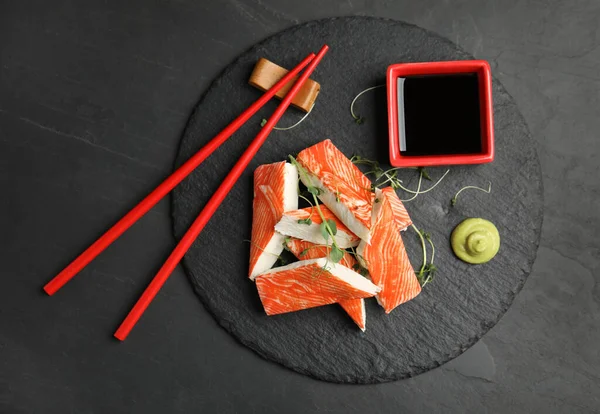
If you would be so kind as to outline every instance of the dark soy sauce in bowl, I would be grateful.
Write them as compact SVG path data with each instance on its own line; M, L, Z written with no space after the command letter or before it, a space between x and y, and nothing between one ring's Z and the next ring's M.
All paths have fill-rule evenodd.
M400 151L403 156L453 154L476 154L482 151L481 115L478 77L476 73L466 74L409 76L398 78L398 127L400 142Z

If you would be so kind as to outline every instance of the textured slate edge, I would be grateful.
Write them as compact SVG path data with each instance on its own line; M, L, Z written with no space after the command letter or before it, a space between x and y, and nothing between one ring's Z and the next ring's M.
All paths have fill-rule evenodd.
M226 320L219 319L215 313L205 305L203 298L206 292L193 283L193 277L184 256L182 265L194 290L207 310L219 324L223 328L234 336L239 342L248 347L265 359L276 362L299 373L324 381L349 384L373 384L398 380L412 377L440 366L459 356L474 344L494 326L495 326L506 312L517 294L521 291L529 274L527 271L521 275L515 289L505 298L503 308L498 314L497 319L481 323L481 334L474 336L463 345L448 352L441 361L433 361L430 365L416 367L410 372L405 375L392 376L385 378L378 377L367 380L360 380L344 382L333 376L315 377L312 372L292 364L258 348L255 342L241 338ZM259 48L270 40L288 32L292 32L308 26L314 26L341 19L366 20L372 20L396 23L406 25L429 34L450 45L467 56L472 56L450 40L431 31L412 24L391 19L375 17L359 16L329 18L311 21L296 25L270 36L243 52L224 69L211 83L203 94L188 120L188 124L182 133L182 137L186 135L189 124L195 117L196 113L200 110L207 92L217 85L222 77L231 72L241 57ZM543 183L540 179L537 189L540 195L540 211L538 223L534 223L537 230L536 237L535 253L529 264L530 272L536 258L541 238L541 233L543 221L543 195ZM535 147L532 147L537 165L537 170L541 178L541 166ZM494 81L502 88L502 92L507 94L513 103L517 106L511 95L507 92L498 80L494 76ZM520 116L519 120L525 128L531 139L531 134L521 113L517 111ZM174 197L171 197L171 216L174 221ZM178 155L174 163L175 168L182 164L185 160L180 160ZM178 237L174 228L174 238Z

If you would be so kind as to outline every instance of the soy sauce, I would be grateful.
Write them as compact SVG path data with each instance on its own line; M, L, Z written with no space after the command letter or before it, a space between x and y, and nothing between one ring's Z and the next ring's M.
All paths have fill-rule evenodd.
M416 155L463 154L481 153L482 149L482 138L480 122L480 105L478 79L477 74L458 74L454 75L440 75L410 76L398 79L398 117L401 155Z

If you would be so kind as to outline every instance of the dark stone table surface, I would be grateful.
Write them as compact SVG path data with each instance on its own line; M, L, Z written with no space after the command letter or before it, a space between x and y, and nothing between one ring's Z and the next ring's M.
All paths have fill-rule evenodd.
M199 1L3 1L0 7L0 277L0 413L188 413L401 413L405 412L458 413L588 413L600 410L600 295L599 143L600 109L600 3L593 1L428 1L350 0L342 2L257 0ZM446 36L476 57L489 60L494 73L517 102L536 141L544 179L545 215L538 257L528 281L502 320L470 350L451 362L412 379L370 386L338 385L317 381L261 359L222 330L198 301L181 267L176 270L125 344L112 339L111 334L175 244L167 198L52 299L43 294L41 286L171 171L180 137L191 110L213 78L240 53L267 36L303 21L341 15L369 15L407 21Z

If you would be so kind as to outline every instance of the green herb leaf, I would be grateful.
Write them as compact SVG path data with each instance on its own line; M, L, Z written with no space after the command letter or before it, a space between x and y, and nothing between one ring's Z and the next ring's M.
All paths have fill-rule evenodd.
M316 196L318 196L323 193L321 189L317 187L311 186L312 187L307 187L307 191L312 194Z
M420 279L421 286L423 287L427 284L432 281L434 277L437 270L437 267L432 263L430 263L430 264L426 266L425 271L421 277Z
M342 259L344 255L344 251L339 248L340 247L333 246L332 248L329 256L331 261L335 263L339 263Z
M431 235L423 230L418 230L413 223L412 227L417 233L420 239L423 252L423 263L419 271L415 271L416 276L422 288L427 284L432 281L437 270L437 268L434 263L435 253L435 247L431 238ZM425 240L430 244L432 250L431 255L431 259L429 263L427 263L426 249Z
M360 117L359 115L359 117L355 119L355 123L359 125L362 125L365 121L366 119L364 117Z
M310 249L311 248L308 248L304 249L304 250L300 252L299 256L303 256L307 254Z
M266 125L267 121L267 120L263 118L261 121L261 127L264 127Z
M334 237L337 233L337 227L335 221L331 219L328 219L327 222L331 231L331 232Z
M288 246L291 241L291 237L285 237L284 239L283 246L284 250L289 251L291 252Z
M302 224L311 225L312 223L312 221L310 217L309 217L305 219L299 219L298 222L297 220L298 224Z
M352 268L358 273L363 276L368 278L369 274L368 270L360 265L361 264L356 263Z
M326 222L322 222L320 225L320 232L326 243L328 240L330 235L327 229L327 227Z
M375 203L379 203L380 202L379 198L375 198L374 201Z
M429 176L428 172L425 167L418 167L418 171L424 176L422 177L426 179L427 180L432 181L431 177Z
M422 231L417 228L413 223L411 227L416 231L421 242L421 245L423 253L423 262L420 269L416 274L417 278L422 286L423 285L422 281L426 265L427 265L426 251L426 247L424 237L423 239Z

